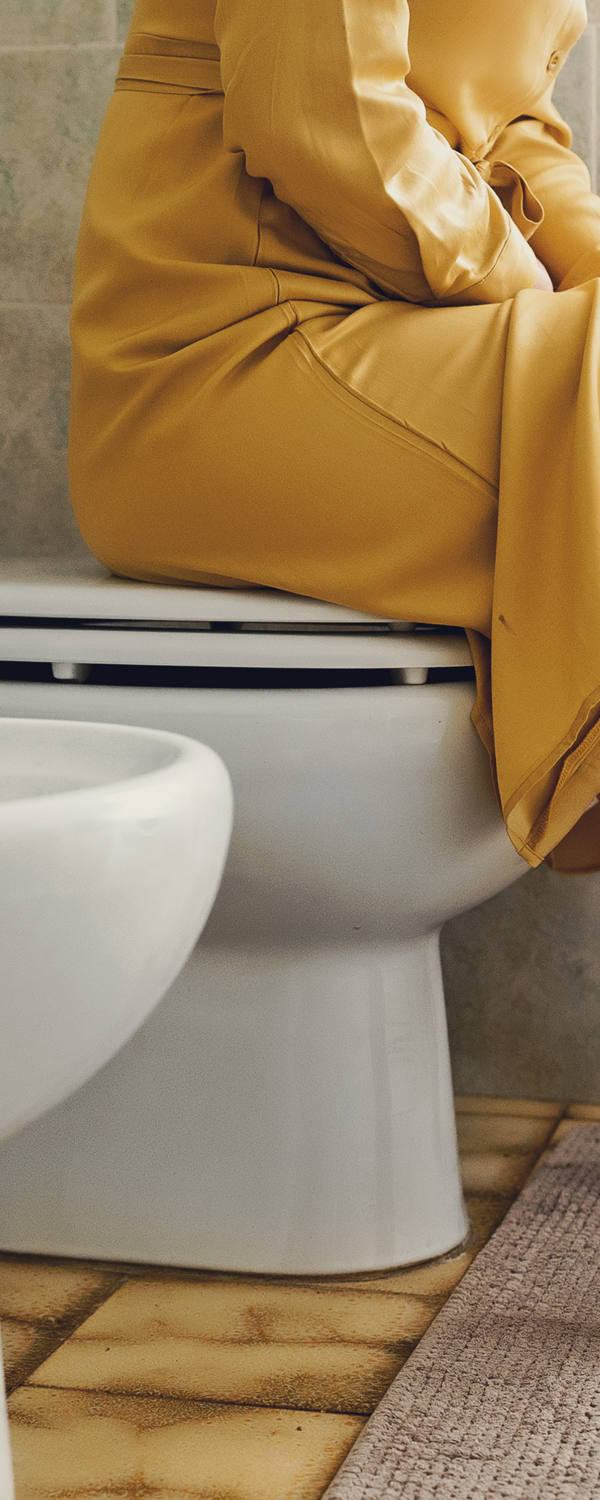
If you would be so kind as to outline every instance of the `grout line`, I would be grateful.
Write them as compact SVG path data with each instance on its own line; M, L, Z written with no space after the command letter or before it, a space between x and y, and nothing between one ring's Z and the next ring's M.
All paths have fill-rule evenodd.
M60 1348L63 1344L67 1343L74 1333L114 1294L127 1279L126 1275L114 1274L114 1285L108 1289L104 1287L98 1295L91 1297L84 1313L78 1320L67 1329L57 1329L54 1338L50 1337L44 1353L40 1358L36 1357L34 1362L25 1374L20 1373L27 1364L27 1359L23 1361L17 1381L13 1384L7 1382L6 1389L7 1395L25 1386L37 1369ZM36 1324L30 1320L22 1319L23 1323L29 1321L31 1326L37 1329L43 1330L45 1324Z
M98 1387L59 1386L38 1383L17 1388L34 1392L39 1391L52 1391L68 1396L74 1393L91 1396L104 1395L132 1401L169 1401L209 1408L216 1407L226 1407L243 1410L251 1410L259 1412L280 1411L304 1412L308 1416L324 1414L336 1416L364 1416L366 1420L372 1413L382 1397L378 1396L374 1406L353 1410L340 1411L322 1407L308 1408L304 1406L297 1407L283 1403L275 1406L267 1406L255 1401L229 1401L224 1398L205 1398L171 1392L135 1392ZM417 1346L411 1346L410 1353Z

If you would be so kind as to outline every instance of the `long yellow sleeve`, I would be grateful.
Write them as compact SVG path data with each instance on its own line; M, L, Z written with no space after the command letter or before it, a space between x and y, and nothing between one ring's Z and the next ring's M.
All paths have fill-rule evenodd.
M526 179L544 209L544 220L531 237L530 242L536 254L546 265L558 290L565 290L600 274L600 197L592 192L589 171L582 159L571 150L572 132L551 102L551 87L532 116L520 118L509 124L495 143L493 154L512 164Z
M295 210L343 260L360 270L389 295L420 302L468 303L501 301L534 284L538 266L525 238L472 162L452 147L442 133L428 123L424 101L409 88L409 8L407 0L379 0L376 6L361 0L262 0L259 6L244 0L217 0L214 32L220 49L224 102L224 144L230 152L244 152L248 174L269 179L277 196Z

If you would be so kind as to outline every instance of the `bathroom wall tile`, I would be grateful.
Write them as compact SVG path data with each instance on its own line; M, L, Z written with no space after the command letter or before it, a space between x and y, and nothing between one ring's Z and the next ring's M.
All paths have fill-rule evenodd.
M596 70L597 38L595 28L590 25L568 57L557 78L553 96L555 104L573 131L573 149L584 158L590 170L593 188L596 184L597 149L595 107L597 83Z
M1 46L41 46L46 43L76 45L77 43L112 40L114 24L114 0L87 0L84 6L78 0L19 0L3 0Z
M106 1394L39 1390L27 1386L10 1397L9 1412L18 1500L60 1500L94 1495L95 1500L151 1495L164 1500L269 1500L318 1500L365 1424L360 1418L312 1411L230 1407L197 1402L143 1399Z
M179 1397L350 1412L370 1411L437 1313L437 1299L300 1287L245 1283L237 1280L218 1285L150 1280L128 1282L102 1305L31 1377L31 1384Z
M127 35L131 22L134 5L134 0L117 0L117 34L119 38L124 41Z
M0 54L0 92L3 102L2 152L3 157L0 205L0 282L5 302L70 302L72 295L72 266L78 228L94 149L117 70L120 47L9 51Z
M3 438L0 460L2 503L0 514L0 551L5 558L29 552L39 555L61 552L89 556L77 527L69 501L67 456L70 355L67 306L0 306L0 345L4 351L0 369L0 416Z
M454 1086L456 1094L553 1100L576 1099L580 1102L600 1103L600 1070L598 1066L598 1037L600 1033L600 948L597 916L600 897L600 874L563 877L543 865L488 902L446 924L441 941Z

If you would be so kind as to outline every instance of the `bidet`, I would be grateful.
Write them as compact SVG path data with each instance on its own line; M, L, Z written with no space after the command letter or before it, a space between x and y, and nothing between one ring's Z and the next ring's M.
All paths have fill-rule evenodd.
M124 725L60 720L0 718L0 958L2 965L0 1076L0 1138L12 1134L76 1090L121 1048L161 999L184 964L205 925L219 887L231 838L233 803L231 781L223 760L205 744L172 732ZM14 1500L4 1386L0 1390L0 1500Z

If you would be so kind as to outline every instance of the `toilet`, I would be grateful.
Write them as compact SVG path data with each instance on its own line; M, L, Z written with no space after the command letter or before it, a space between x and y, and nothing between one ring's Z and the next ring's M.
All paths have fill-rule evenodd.
M0 715L144 725L196 738L216 750L230 773L235 809L229 856L219 891L200 940L165 997L134 1037L77 1093L0 1145L0 1248L6 1251L85 1257L270 1275L336 1275L381 1271L442 1255L462 1243L469 1230L460 1180L439 943L441 925L518 880L527 868L508 839L492 788L488 757L469 718L476 684L465 632L388 619L267 588L223 589L138 582L115 576L93 558L6 559L0 566Z

